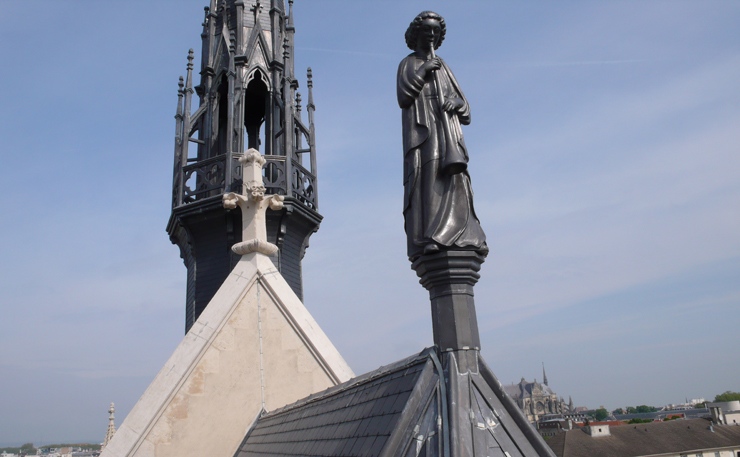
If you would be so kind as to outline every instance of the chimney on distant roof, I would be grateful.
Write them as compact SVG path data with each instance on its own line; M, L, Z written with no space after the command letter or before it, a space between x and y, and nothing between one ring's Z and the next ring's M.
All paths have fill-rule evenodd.
M610 436L610 430L608 424L604 424L602 425L590 425L584 428L587 434L592 437L597 437Z

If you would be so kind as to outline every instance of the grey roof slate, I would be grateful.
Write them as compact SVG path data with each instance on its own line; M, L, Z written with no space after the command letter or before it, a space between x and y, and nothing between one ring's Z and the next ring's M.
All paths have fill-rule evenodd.
M377 456L460 455L502 457L555 456L550 449L522 415L519 409L504 392L501 385L476 351L445 352L438 356L436 348L429 348L416 355L358 377L277 410L261 415L247 434L234 457L265 456Z
M361 376L270 413L264 414L250 432L236 455L240 457L260 455L302 456L323 455L378 455L387 442L424 368L431 370L426 350L419 354Z

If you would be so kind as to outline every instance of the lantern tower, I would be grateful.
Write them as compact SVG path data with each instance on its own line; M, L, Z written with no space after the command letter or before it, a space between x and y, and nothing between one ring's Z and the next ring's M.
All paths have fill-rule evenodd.
M249 147L256 149L267 159L262 174L267 193L285 196L283 210L267 212L268 241L278 246L280 250L271 259L298 297L302 299L302 261L310 236L318 230L322 217L318 212L318 204L312 72L307 70L307 102L305 107L307 123L303 121L299 84L294 72L294 28L291 0L287 8L283 0L260 1L212 0L206 9L203 25L199 85L193 86L194 51L189 50L186 78L180 78L176 119L175 152L171 216L167 228L171 241L179 247L187 272L186 313L186 331L191 327L241 256L231 251L231 246L241 241L241 215L239 209L225 210L221 201L224 194L242 190L242 165L238 160ZM193 109L193 93L198 95L198 107Z

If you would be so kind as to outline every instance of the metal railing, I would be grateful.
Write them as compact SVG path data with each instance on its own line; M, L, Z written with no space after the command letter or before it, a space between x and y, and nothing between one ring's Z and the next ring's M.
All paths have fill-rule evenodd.
M183 167L180 178L182 185L182 204L185 205L232 191L241 192L242 186L242 166L237 159L242 155L230 153L232 162L230 171L232 176L227 176L226 155L222 155L191 163ZM294 159L290 161L290 173L286 167L287 161L285 156L273 156L267 155L265 164L263 168L263 179L267 194L283 195L292 197L310 209L317 211L316 184L316 177L298 161Z

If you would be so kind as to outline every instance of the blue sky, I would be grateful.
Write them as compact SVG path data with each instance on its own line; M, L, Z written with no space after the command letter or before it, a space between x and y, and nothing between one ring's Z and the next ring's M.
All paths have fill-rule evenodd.
M432 9L446 17L449 35L438 53L451 65L471 105L473 123L465 128L477 211L492 248L475 291L484 357L503 383L540 377L543 360L553 390L585 407L661 404L740 389L738 355L740 316L740 71L740 3L729 1L629 1L613 2L387 1L295 0L296 53L299 76L310 64L314 73L322 225L304 258L305 304L357 374L401 358L432 344L428 298L406 260L402 216L400 113L395 100L395 70L407 52L402 36L410 20L421 10ZM90 0L0 2L0 74L4 95L0 110L0 214L0 311L0 443L103 440L109 402L116 401L119 424L183 336L185 268L164 230L169 214L177 78L184 73L188 47L198 51L204 0L95 2Z

